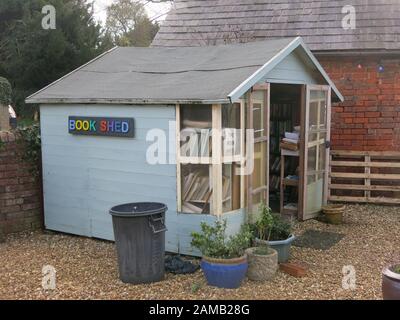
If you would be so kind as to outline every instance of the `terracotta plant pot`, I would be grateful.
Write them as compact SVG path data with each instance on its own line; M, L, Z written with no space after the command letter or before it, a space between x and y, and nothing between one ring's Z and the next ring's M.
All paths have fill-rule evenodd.
M343 223L343 216L345 208L345 206L343 205L327 205L322 208L323 211L326 217L328 223L338 225Z
M268 254L262 255L264 254L255 254L256 250L260 247L254 247L246 250L246 252L248 259L248 268L247 275L250 280L259 281L267 281L272 279L275 275L277 271L278 267L278 254L276 250L268 248Z
M248 267L247 257L245 254L243 257L232 259L217 259L204 256L201 262L201 267L203 271L208 284L211 286L222 288L233 289L239 288L241 284L243 279L245 278Z
M382 275L382 289L383 299L386 300L400 300L400 274L395 272L394 271L395 268L400 266L400 264L398 265L393 265L388 267L383 270Z

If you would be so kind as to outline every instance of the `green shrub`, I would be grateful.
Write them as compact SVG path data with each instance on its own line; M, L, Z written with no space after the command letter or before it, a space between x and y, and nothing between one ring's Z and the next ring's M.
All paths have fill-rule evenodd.
M10 82L5 78L4 77L0 77L0 104L7 105L11 104L12 90Z
M192 235L192 239L191 246L199 249L203 256L220 259L226 259L237 258L243 256L245 251L250 245L252 237L252 234L248 225L242 226L241 231L236 235L226 238L226 220L221 221L216 221L213 227L205 223L201 223L201 233L193 232Z
M273 224L271 232L270 239L272 241L285 240L289 238L292 232L292 225L279 214L274 213L276 214L272 214L273 218Z
M272 215L271 213L271 209L266 206L263 202L260 206L260 214L259 218L256 222L255 225L257 232L259 238L263 240L267 240L267 242L270 238L274 220Z
M40 128L39 124L35 124L27 127L18 128L17 131L20 137L18 141L24 145L22 159L26 162L32 164L32 168L31 173L37 178L39 174L39 170L41 155L41 143Z
M287 221L279 214L275 213L271 213L271 209L269 208L263 203L260 207L260 216L254 225L253 230L255 230L255 236L262 240L271 241L285 240L288 239L292 232L292 225Z

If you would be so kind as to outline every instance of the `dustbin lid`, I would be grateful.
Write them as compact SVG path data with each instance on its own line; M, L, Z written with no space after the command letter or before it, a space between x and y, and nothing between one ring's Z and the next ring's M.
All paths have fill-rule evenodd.
M114 207L110 209L110 214L114 216L125 217L137 217L146 216L150 215L163 213L167 211L167 206L161 203L145 202L138 203L131 203L119 205Z

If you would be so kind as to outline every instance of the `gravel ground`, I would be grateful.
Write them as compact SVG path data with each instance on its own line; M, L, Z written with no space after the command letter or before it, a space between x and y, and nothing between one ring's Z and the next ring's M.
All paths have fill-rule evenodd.
M193 275L176 276L168 274L165 281L149 285L126 285L119 281L118 277L114 244L102 241L59 234L25 233L8 236L7 241L0 244L0 256L2 261L0 271L0 299L7 299L381 299L381 270L387 263L400 260L400 207L395 207L354 205L347 206L344 226L331 226L314 220L296 224L294 233L298 235L308 229L336 232L345 234L344 239L327 251L294 247L292 253L292 261L304 262L310 270L305 278L295 278L278 271L274 281L263 283L245 281L241 288L236 290L217 289L207 286L200 271ZM53 265L57 271L57 285L54 291L44 291L41 286L42 276L41 272L44 265ZM356 288L352 290L342 290L342 268L349 265L355 266L356 274Z

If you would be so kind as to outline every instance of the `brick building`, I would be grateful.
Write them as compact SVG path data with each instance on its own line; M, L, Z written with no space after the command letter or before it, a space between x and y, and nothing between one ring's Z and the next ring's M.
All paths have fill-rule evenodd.
M175 0L174 6L153 42L153 46L200 46L234 42L244 42L283 37L301 36L313 51L345 97L345 102L333 107L332 124L332 148L341 150L400 151L400 2L396 0L377 0L373 2L362 0L345 1L341 0L212 0ZM355 18L355 29L343 29L343 20L346 26L348 17ZM349 12L354 9L354 16L350 17ZM349 4L354 7L347 10Z
M14 133L8 132L0 132L0 242L3 236L10 233L37 229L42 226L42 216L41 193L40 183L32 176L31 165L26 163L22 159L23 145L19 144Z

